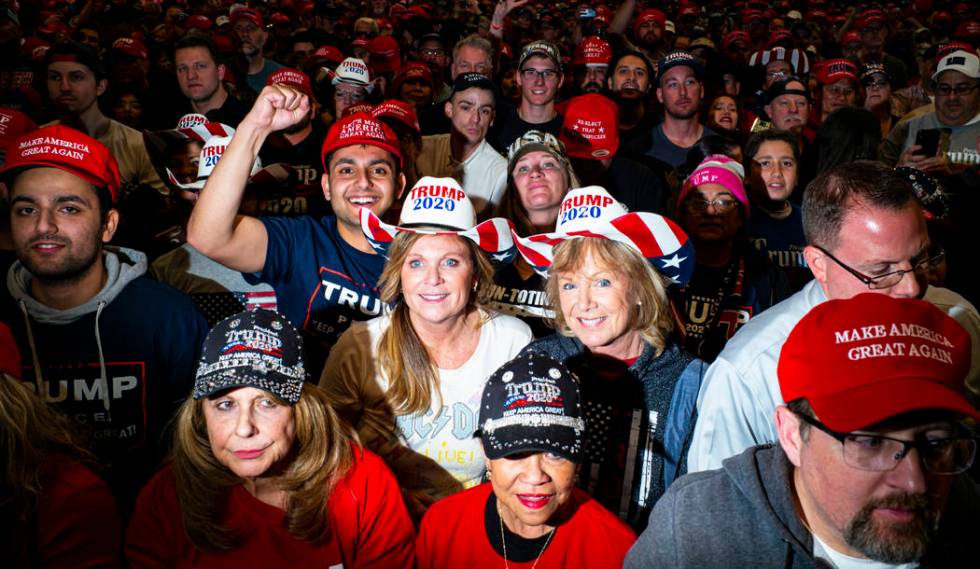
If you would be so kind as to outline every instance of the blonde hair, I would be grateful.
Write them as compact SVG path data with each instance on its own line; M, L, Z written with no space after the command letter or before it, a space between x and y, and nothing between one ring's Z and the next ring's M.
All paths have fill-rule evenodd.
M630 311L629 329L639 331L643 339L654 347L657 356L661 354L674 330L674 323L665 280L640 253L626 245L612 240L600 238L572 238L559 243L554 249L554 260L546 283L545 290L554 311L554 326L563 336L574 336L564 317L560 304L559 280L562 274L573 273L581 269L590 254L597 265L620 274L628 284L627 299L637 301L635 309Z
M0 444L5 460L0 469L0 509L13 512L19 518L35 508L38 500L43 491L41 472L45 462L54 454L66 455L81 462L90 468L95 464L94 456L82 447L76 434L77 428L70 419L44 402L19 380L2 372L0 376Z
M282 471L276 477L277 486L288 494L284 526L290 534L301 540L316 544L328 541L331 535L327 510L327 501L338 481L344 477L352 465L354 436L349 426L339 420L324 392L313 384L304 384L300 400L292 406L295 426L295 440ZM227 551L240 546L247 538L248 528L222 526L230 490L243 482L214 456L209 438L204 412L205 401L188 398L181 407L176 418L172 462L177 496L185 529L192 543L202 551Z
M413 246L426 235L401 231L394 239L388 252L388 259L379 281L381 300L387 304L397 304L391 314L390 323L379 339L378 358L381 369L388 381L387 399L397 415L420 413L429 409L433 394L439 392L439 380L437 370L428 352L412 326L408 307L401 297L402 292L401 273L402 267ZM476 290L470 294L466 308L467 312L477 309L488 302L493 279L493 266L477 245L468 239L457 237L466 244L470 254L476 281Z

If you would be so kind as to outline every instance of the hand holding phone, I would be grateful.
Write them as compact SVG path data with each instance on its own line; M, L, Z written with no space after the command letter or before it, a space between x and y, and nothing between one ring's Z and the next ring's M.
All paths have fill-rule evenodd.
M921 129L916 134L915 144L921 147L914 154L929 157L936 156L939 146L942 133L942 129Z

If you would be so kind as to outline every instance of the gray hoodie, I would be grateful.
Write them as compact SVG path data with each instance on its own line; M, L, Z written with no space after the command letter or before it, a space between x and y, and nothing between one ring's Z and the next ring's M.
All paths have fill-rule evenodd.
M826 562L813 558L813 539L796 512L791 484L792 466L779 445L754 446L724 461L721 469L689 474L676 481L653 509L648 526L628 554L623 569L654 568L725 568L742 567L765 568L806 568L829 567ZM975 567L980 555L980 493L975 482L965 475L956 476L938 531L921 567Z
M147 258L144 253L127 248L106 246L103 250L104 260L107 273L107 280L101 291L83 304L67 310L57 310L40 303L31 297L30 290L32 275L20 261L14 262L8 271L7 280L8 290L23 314L32 356L38 393L42 392L43 377L31 325L31 318L40 323L58 325L69 324L90 313L96 313L94 333L99 353L103 401L106 411L110 406L109 387L99 325L99 318L103 310L130 282L144 274L147 269Z

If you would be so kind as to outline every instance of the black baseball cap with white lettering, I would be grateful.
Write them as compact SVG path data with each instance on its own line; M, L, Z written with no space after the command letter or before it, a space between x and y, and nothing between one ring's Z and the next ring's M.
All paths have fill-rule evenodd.
M663 58L659 60L657 67L657 81L658 85L668 70L678 66L686 66L690 68L694 71L696 78L700 81L704 73L704 68L696 57L686 50L675 50L666 54Z
M495 103L498 97L498 92L495 83L484 75L479 73L470 72L461 74L454 79L451 96L472 88L478 88L490 91L493 94Z

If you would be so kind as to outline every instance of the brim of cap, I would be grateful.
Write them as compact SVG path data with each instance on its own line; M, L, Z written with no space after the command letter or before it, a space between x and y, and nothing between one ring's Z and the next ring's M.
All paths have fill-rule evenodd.
M911 411L930 410L943 410L980 420L980 413L970 405L961 393L937 381L918 377L904 377L880 381L826 397L807 398L819 419L831 429L840 432L850 432L871 426L885 420Z
M694 269L694 254L692 242L677 224L663 216L646 212L630 212L606 222L594 223L589 229L564 233L555 232L524 237L514 234L513 238L518 251L528 264L540 275L546 278L554 259L553 248L562 242L571 239L588 237L612 240L627 245L653 264L654 268L673 283L682 286L690 280ZM656 239L659 234L662 240Z
M969 70L964 66L951 66L939 71L937 70L931 77L931 81L937 81L940 74L947 71L956 71L961 73L969 78L977 79L980 78L980 73L974 76L969 75L968 72Z
M518 67L522 67L524 62L525 62L532 57L537 56L544 57L556 63L558 67L558 71L561 72L561 62L555 58L552 54L544 50L535 50L528 53L521 58Z
M538 444L533 443L521 446L520 448L509 448L505 450L491 448L492 445L488 445L486 440L481 436L483 442L484 453L487 458L493 460L505 458L515 455L541 452L548 453L552 453L562 457L576 464L581 463L582 457L565 451L557 447L538 443Z
M54 163L44 160L35 160L28 164L21 164L0 169L0 181L6 182L8 186L14 177L26 170L41 167L48 167L65 171L91 184L97 188L106 188L112 196L114 201L119 189L118 187L114 188L108 186L105 181L101 180L82 170L62 163Z
M383 222L374 212L367 208L360 208L359 213L361 229L365 236L376 250L386 251L398 233L415 233L429 235L454 235L470 240L482 250L490 255L490 260L497 264L506 264L512 261L516 253L512 227L508 221L501 218L495 218L487 220L467 229L460 229L429 224L421 225L399 226Z
M513 157L508 160L508 172L512 171L513 167L517 160L518 160L529 152L538 151L546 152L563 163L563 164L567 164L567 157L561 153L557 152L551 147L543 143L531 143L523 146L517 151Z
M298 382L274 372L270 372L259 375L257 374L231 375L226 372L201 377L196 380L192 399L198 400L211 397L217 394L233 389L243 387L252 387L270 393L290 405L294 405L300 400L303 382ZM295 394L283 393L282 389L273 389L294 382L299 384ZM278 378L270 381L270 377Z

